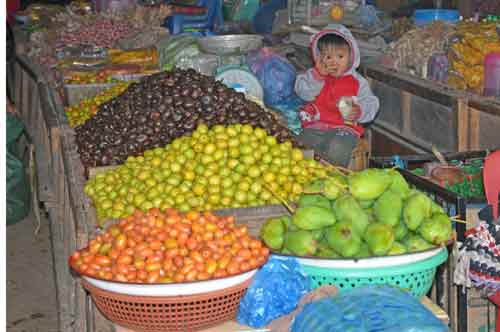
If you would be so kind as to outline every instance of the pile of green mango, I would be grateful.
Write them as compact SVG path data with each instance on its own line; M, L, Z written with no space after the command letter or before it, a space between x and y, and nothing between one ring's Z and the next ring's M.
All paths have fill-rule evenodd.
M267 246L276 252L300 256L314 256L326 258L361 258L402 254L421 251L445 244L451 239L453 231L451 221L443 209L424 193L411 188L399 172L394 169L367 169L345 175L335 173L309 183L300 197L292 215L267 220L261 229L260 236Z

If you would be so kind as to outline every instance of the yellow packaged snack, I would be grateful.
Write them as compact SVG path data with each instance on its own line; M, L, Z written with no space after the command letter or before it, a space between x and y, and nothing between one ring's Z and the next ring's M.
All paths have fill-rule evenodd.
M109 50L108 54L112 64L135 64L147 67L158 66L158 54L156 48L152 47L154 48L149 48L129 50L128 51L124 50L114 49Z

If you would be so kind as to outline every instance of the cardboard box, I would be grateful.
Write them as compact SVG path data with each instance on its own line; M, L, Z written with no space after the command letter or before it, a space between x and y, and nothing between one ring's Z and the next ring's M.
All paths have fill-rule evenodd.
M467 332L495 332L496 310L496 306L487 299L482 297L478 290L474 289L468 289L467 294Z

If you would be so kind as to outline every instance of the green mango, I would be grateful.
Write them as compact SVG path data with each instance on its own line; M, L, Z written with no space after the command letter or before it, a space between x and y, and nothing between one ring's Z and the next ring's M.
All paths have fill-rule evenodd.
M296 209L292 219L293 224L299 228L305 230L311 230L320 229L335 224L336 220L334 213L330 209L322 207L316 206L308 206Z
M328 258L338 258L342 257L331 248L328 245L324 240L319 243L317 253L316 251L316 255L317 257Z
M294 231L299 229L292 223L292 217L287 215L286 215L279 218L283 221L283 222L285 226L287 232L288 231Z
M366 169L360 172L354 173L349 176L349 190L352 195L357 199L362 200L372 200L376 199L391 185L392 181L392 177L386 173L383 169L375 169Z
M333 226L326 229L325 236L329 246L343 257L355 257L358 253L361 248L361 239L355 231L352 224L346 221L337 223Z
M318 229L316 230L312 230L313 238L317 241L321 241L323 239L324 235L324 229Z
M279 250L283 245L284 240L284 236L286 229L283 220L278 218L274 218L266 221L262 227L260 233L261 238L268 247L275 250Z
M427 250L433 248L433 245L424 240L422 237L416 234L412 233L413 234L409 234L407 238L403 241L403 243L407 248L409 252L417 252Z
M324 179L316 179L308 183L304 186L303 192L306 193L319 193L323 192L324 186Z
M451 239L453 230L452 229L452 225L449 216L443 213L439 212L434 214L429 218L424 220L419 227L418 232L422 237L426 241L435 245L442 245L447 243Z
M388 169L387 172L391 177L392 178L392 182L389 188L389 190L394 191L392 192L398 193L403 200L407 198L410 192L410 188L409 185L405 179L401 174L400 172L395 169Z
M336 217L338 221L343 221L351 223L354 227L354 229L359 236L363 235L369 223L370 218L366 212L362 209L356 199L352 195L346 194L337 199L333 205L333 209Z
M402 240L403 239L407 236L408 232L408 229L405 224L406 223L400 222L392 229L394 230L395 240L398 241Z
M305 230L299 230L297 231L293 231L286 234L284 243L284 247L290 251L294 254L299 256L303 256L314 255L317 249L317 242L314 238L312 232Z
M367 258L373 256L373 255L370 251L368 244L365 242L364 241L361 245L360 251L358 253L356 257L359 258Z
M396 241L393 244L389 251L387 253L388 256L395 255L406 254L408 250L407 250L406 246L401 243Z
M364 238L368 245L372 253L377 256L382 256L386 254L392 246L394 242L394 234L391 226L383 223L378 222L368 225L367 229L364 235Z
M289 249L285 248L284 247L281 251L282 254L290 255L294 255L293 254Z
M413 231L417 230L421 223L424 219L430 217L431 213L431 205L432 201L429 197L422 193L415 193L407 199L403 208L403 219L405 223L409 230Z
M345 178L345 177L333 175L327 178L326 178L324 182L323 195L330 200L334 200L338 198L341 194L347 187L347 182Z
M298 207L317 206L323 207L329 209L330 209L330 201L325 197L320 194L301 194L298 201Z
M372 208L375 202L375 200L358 200L358 202L362 209L368 209Z
M390 190L388 190L379 197L375 203L373 208L375 216L378 221L389 225L393 227L397 225L400 221L401 216L403 207L403 201L400 195Z
M446 214L446 213L442 207L434 201L432 199L431 204L431 214L440 213Z

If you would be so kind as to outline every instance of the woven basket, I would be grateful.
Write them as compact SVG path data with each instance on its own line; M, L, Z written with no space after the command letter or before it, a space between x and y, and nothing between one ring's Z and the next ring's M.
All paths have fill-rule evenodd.
M240 301L251 281L249 279L241 283L225 289L193 295L177 296L140 296L117 293L98 288L83 280L82 285L90 294L95 304L107 319L118 325L136 332L159 332L192 331L204 329L218 325L223 322L235 319Z

